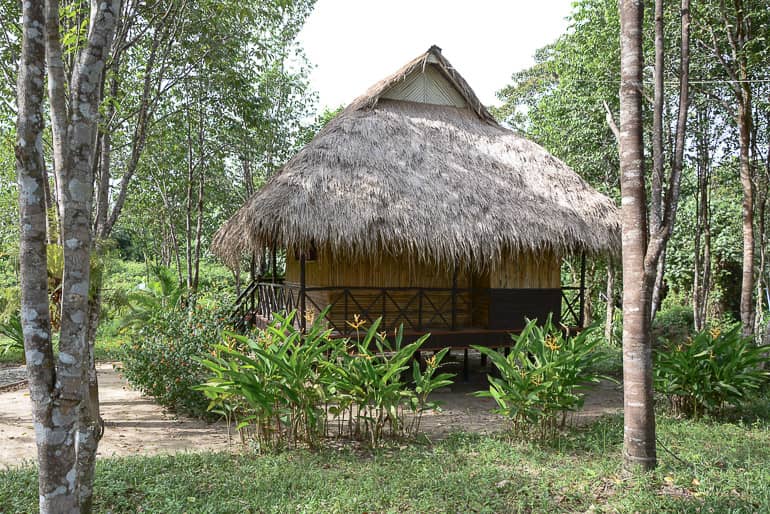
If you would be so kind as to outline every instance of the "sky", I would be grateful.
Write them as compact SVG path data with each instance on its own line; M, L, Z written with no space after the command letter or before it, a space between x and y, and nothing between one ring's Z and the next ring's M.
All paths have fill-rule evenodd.
M373 84L392 73L434 44L442 48L442 53L469 83L484 104L499 105L494 93L509 83L512 74L532 65L535 50L554 41L567 27L572 0L340 0L318 0L300 35L300 42L314 68L310 75L311 87L319 92L320 108L348 104Z

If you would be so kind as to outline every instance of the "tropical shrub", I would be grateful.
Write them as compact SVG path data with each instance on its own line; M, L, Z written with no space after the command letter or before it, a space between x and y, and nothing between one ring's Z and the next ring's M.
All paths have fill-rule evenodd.
M736 327L725 332L715 327L701 332L683 342L667 342L664 347L655 352L655 389L666 397L670 407L675 413L695 417L705 414L718 414L728 405L738 405L753 397L770 374L762 368L767 348L754 346L751 337L742 337L740 327Z
M602 377L594 371L603 355L595 350L603 338L594 336L597 327L587 328L575 336L567 337L553 324L550 315L543 325L539 326L537 320L529 320L519 335L512 335L513 344L508 355L487 347L475 346L473 347L488 357L499 373L499 377L488 376L489 390L476 392L476 396L493 398L497 405L496 412L510 419L514 434L544 438L554 435L560 425L566 423L566 413L580 409L584 400L582 392L592 383L597 383Z
M429 336L425 335L410 344L402 345L403 331L399 328L392 343L378 329L381 320L377 319L363 335L358 332L355 341L347 341L345 346L336 346L336 354L322 364L327 370L324 380L332 401L331 413L337 420L338 433L342 435L347 427L348 435L368 440L373 446L377 446L386 433L392 436L402 436L414 433L418 429L423 412L437 407L437 404L428 402L427 397L433 390L450 384L452 375L445 373L435 374L448 350L443 350L428 360L424 372L414 358L416 353ZM406 371L411 367L414 384L409 384ZM412 413L411 422L407 422L407 412ZM354 324L360 324L361 320L356 319Z
M183 309L161 309L153 313L144 325L140 325L134 332L130 343L122 345L123 373L131 385L146 394L155 398L159 404L179 412L199 416L207 415L208 401L202 392L191 389L203 381L208 373L197 359L211 353L221 337L222 330L228 328L225 322L225 312L220 309L199 306L191 311Z
M180 284L176 275L171 269L163 266L156 266L152 268L154 279L141 288L129 293L126 298L128 312L122 316L121 331L136 331L155 322L163 323L162 319L153 320L157 316L161 316L165 313L181 308L186 289Z
M671 305L657 313L652 326L652 334L655 341L660 344L661 340L683 340L694 333L694 316L692 307L680 305Z
M217 345L215 354L200 361L213 375L197 389L204 392L210 401L209 409L236 423L243 439L253 440L259 448L306 443L313 445L336 429L336 435L358 438L378 447L386 436L407 436L418 430L422 412L438 406L427 397L435 389L449 384L451 375L437 372L446 349L429 359L423 371L416 362L411 365L413 384L409 384L407 373L417 351L428 336L408 345L402 345L402 331L398 332L392 344L378 331L379 319L364 333L359 332L356 340L332 339L321 315L303 334L294 327L294 311L284 318L278 314L268 327L251 338L229 335L230 343ZM357 331L364 325L358 318L355 322Z
M24 339L20 316L17 312L4 321L0 320L0 336L4 336L6 339L0 339L0 355L4 355L10 352L21 352L24 360Z

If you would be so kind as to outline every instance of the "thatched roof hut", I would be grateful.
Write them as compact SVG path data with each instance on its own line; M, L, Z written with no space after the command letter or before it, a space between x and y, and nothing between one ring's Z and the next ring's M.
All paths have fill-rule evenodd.
M481 266L501 256L505 250L550 250L561 253L585 252L595 254L615 252L619 247L619 218L613 201L596 191L565 164L538 145L499 125L459 74L434 46L355 100L295 156L216 233L212 250L233 265L243 256L267 247L303 248L310 244L326 244L339 253L413 252L422 258L443 262L471 261ZM437 81L442 103L394 100L404 90L417 100L426 88L417 83L420 79ZM418 74L417 80L406 80L430 65L432 74Z
M391 315L393 323L408 321L422 329L425 325L468 326L505 329L515 328L523 319L561 310L560 265L564 254L614 254L619 248L619 216L613 201L593 189L569 167L536 144L499 125L435 45L356 99L242 206L215 235L212 251L233 266L245 255L263 255L264 249L286 249L286 283L297 285L302 307L306 298L321 310L327 303L344 309L329 314L330 323L344 327L350 308L380 305L384 317ZM422 310L415 314L412 310L424 300L434 305L436 311L426 324ZM451 324L439 307L451 301ZM366 297L362 289L374 290Z

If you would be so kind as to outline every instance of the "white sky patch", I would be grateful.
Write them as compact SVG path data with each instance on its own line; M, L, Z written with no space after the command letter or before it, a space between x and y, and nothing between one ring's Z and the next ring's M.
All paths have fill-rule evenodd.
M471 2L428 0L319 0L300 35L300 42L315 69L310 74L311 87L319 92L321 108L348 104L374 83L388 75L435 44L441 48L444 55L466 79L485 105L499 104L494 93L509 83L511 74L532 65L535 50L552 42L567 29L572 0L478 0Z

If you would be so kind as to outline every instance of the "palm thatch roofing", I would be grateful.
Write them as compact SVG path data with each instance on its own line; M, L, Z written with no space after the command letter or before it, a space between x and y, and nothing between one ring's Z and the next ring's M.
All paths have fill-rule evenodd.
M510 251L553 251L559 253L617 254L620 244L619 211L609 198L597 192L564 163L538 145L499 125L460 76L435 46L371 88L332 120L217 231L211 249L228 264L235 265L244 254L261 254L264 248L295 248L325 247L335 253L355 256L408 253L426 261L449 263L466 262L483 267ZM388 99L384 96L413 73L423 71L432 65L464 100L464 107Z

